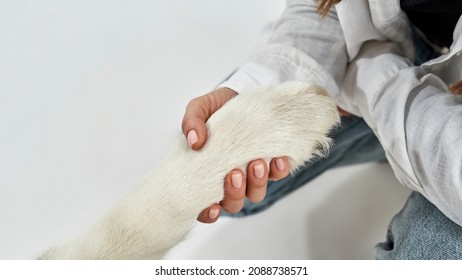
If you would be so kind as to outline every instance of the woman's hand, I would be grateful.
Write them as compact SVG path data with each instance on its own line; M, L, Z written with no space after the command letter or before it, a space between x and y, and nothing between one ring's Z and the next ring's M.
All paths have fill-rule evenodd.
M272 159L269 166L261 159L256 159L248 164L246 172L239 169L232 170L226 177L224 181L224 198L220 203L214 204L202 211L198 217L198 221L205 223L213 223L218 219L221 208L230 213L237 213L243 208L245 196L252 202L259 202L263 200L265 196L268 179L275 181L288 176L290 168L288 161L286 157ZM188 103L182 123L182 130L187 140L190 147L194 150L200 150L207 140L207 130L205 124L209 117L224 105L228 101L238 94L229 88L220 88L209 93L193 99Z

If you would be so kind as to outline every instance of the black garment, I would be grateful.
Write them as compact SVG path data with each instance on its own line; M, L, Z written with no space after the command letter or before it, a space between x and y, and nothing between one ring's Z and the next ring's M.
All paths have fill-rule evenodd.
M423 32L429 41L441 47L449 47L453 41L453 31L462 13L462 0L400 0L401 8L407 15L410 20L419 30Z

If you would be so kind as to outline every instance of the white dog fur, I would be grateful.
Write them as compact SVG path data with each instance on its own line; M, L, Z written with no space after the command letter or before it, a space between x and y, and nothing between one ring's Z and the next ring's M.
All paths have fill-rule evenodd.
M195 224L198 214L204 209L222 199L224 195L223 184L226 174L234 168L244 168L251 160L262 158L268 162L273 157L288 156L292 172L316 155L323 155L329 147L331 141L326 135L340 121L336 106L321 87L300 82L289 82L276 87L268 87L241 94L231 100L207 121L208 139L204 147L199 151L194 151L189 148L184 137L180 136L174 147L162 163L145 177L138 185L105 216L85 233L72 241L48 250L39 259L160 259L168 250L182 240Z

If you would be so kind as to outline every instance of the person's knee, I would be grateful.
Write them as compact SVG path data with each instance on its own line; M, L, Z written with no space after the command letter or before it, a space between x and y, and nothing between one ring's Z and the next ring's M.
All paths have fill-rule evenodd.
M443 215L440 211L419 193L413 193L406 203L402 211L396 215L390 224L386 241L375 246L375 257L378 259L462 259L462 228Z

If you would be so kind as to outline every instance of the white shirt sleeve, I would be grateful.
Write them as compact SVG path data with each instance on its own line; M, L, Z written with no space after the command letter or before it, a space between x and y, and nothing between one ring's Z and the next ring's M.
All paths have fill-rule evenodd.
M448 92L446 83L423 67L416 67L407 59L403 57L394 43L376 41L364 43L358 55L349 66L344 80L341 103L349 110L361 115L379 138L397 178L406 186L421 193L443 212L447 217L462 226L462 121L462 97ZM454 59L459 59L460 64L460 57L454 56Z
M459 119L462 115L462 97L448 93L446 83L423 67L415 67L401 52L396 43L378 41L387 40L376 31L353 36L343 33L362 29L351 29L342 30L335 9L332 9L328 16L322 19L317 13L314 1L306 0L288 0L286 9L275 27L273 35L264 47L219 87L228 87L239 93L262 85L277 84L290 80L312 81L326 88L340 107L356 115L362 116L380 140L395 174L402 184L423 194L448 217L462 226L462 123ZM347 70L348 56L344 36L367 38L358 41L357 51ZM351 1L344 8L353 8L351 4L356 2ZM359 20L353 21L357 25Z
M252 57L240 69L219 87L229 87L239 93L259 86L277 84L290 80L310 81L325 87L332 95L339 92L338 86L342 81L347 62L347 56L344 37L334 8L324 19L316 11L316 3L311 0L288 0L286 8L276 25L272 36L264 47Z

